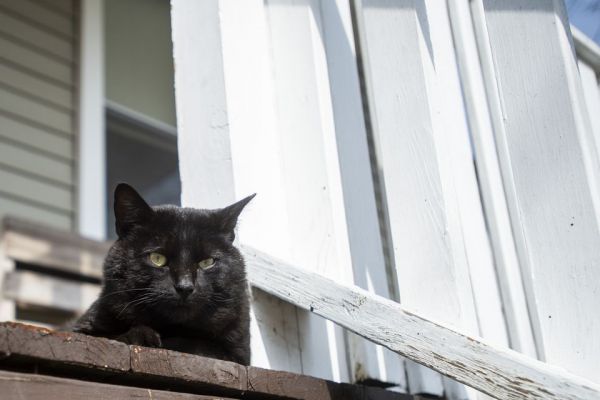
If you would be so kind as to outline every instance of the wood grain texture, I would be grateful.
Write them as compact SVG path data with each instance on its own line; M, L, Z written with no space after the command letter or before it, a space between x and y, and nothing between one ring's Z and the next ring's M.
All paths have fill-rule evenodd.
M1 334L6 336L5 348L7 345L9 354L80 366L105 370L126 372L130 370L130 359L128 346L120 342L69 332L57 332L42 328L14 323L1 323L0 328Z
M166 391L96 383L48 376L0 371L0 391L4 399L52 400L73 399L87 399L110 400L118 399L129 400L137 400L141 399L156 400L228 400L229 398L217 396L205 396L201 395L171 392Z
M520 267L511 226L494 138L494 134L488 106L482 72L469 4L461 0L449 0L448 6L457 56L458 66L462 82L474 153L474 160L477 167L479 188L484 206L488 228L502 300L502 305L511 348L533 357L537 355L522 281Z
M360 81L356 63L357 54L354 39L354 30L351 15L350 2L342 0L336 1L319 1L319 7L313 7L314 13L320 20L320 28L319 32L324 44L334 124L340 180L343 198L334 209L344 209L349 255L352 265L352 282L363 289L387 298L397 295L397 284L394 273L388 274L380 230L371 165L360 86ZM346 345L351 371L351 379L358 380L372 379L396 385L399 390L406 391L406 374L404 370L404 360L388 350L353 335L349 335Z
M494 347L477 337L465 335L443 325L431 321L406 310L399 304L374 295L355 287L351 288L340 285L326 278L286 265L249 248L244 248L251 283L259 288L332 321L374 342L382 345L406 357L498 399L542 399L583 400L600 399L600 386L550 365L532 359L511 350Z
M547 362L594 381L600 381L598 362L600 355L600 341L589 339L600 335L600 315L597 311L600 295L597 286L600 276L600 269L594 267L600 259L600 186L600 163L587 113L564 4L559 1L535 2L482 0L473 2L477 41L483 67L486 91L510 217L518 253L526 295L539 357Z
M386 400L407 400L415 397L373 388L369 388L358 385L342 384L303 375L239 365L234 363L160 349L154 349L137 346L129 346L116 341L67 332L58 332L39 327L14 323L0 323L0 368L16 366L23 370L40 367L48 374L60 368L61 375L75 378L88 377L101 377L102 381L126 382L132 386L167 387L181 392L214 393L235 397L253 399L261 398L306 400L327 399Z
M198 384L205 384L243 391L247 389L247 373L245 367L235 363L195 356L190 354L182 353L161 349L150 349L137 346L131 346L131 371L156 376L166 376L187 381L192 381Z
M462 93L446 5L435 1L412 1L360 0L357 9L358 31L361 44L366 87L378 167L383 179L382 192L386 202L400 301L423 315L459 328L475 335L484 334L500 344L506 344L504 321L474 167ZM409 363L408 376L411 389L438 395L459 391L448 387L452 384ZM451 398L464 398L465 394L452 394Z

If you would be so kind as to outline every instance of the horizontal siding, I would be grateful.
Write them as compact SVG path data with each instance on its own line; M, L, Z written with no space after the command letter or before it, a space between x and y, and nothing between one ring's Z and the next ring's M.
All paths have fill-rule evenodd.
M11 167L18 171L52 182L64 185L67 187L71 186L73 182L72 171L72 167L70 161L61 161L27 149L9 142L8 143L0 139L0 168L5 167Z
M45 29L51 33L69 38L73 38L74 34L74 28L71 17L65 14L56 12L32 0L0 0L0 9L15 15L22 19Z
M74 7L73 0L33 0L38 4L46 7L50 9L63 14L69 16L74 14Z
M54 183L34 178L20 172L2 167L0 170L0 193L13 196L24 200L33 205L38 205L41 207L61 212L70 212L72 209L72 189L60 187Z
M10 113L21 117L28 120L33 120L52 129L68 134L72 132L72 118L69 112L65 112L49 105L43 104L36 100L13 92L4 87L0 87L0 108Z
M0 0L0 217L15 216L64 229L73 229L76 213L74 195L75 191L74 120L75 60L77 41L74 32L76 18L68 11L73 9L71 0L58 0L54 3L35 0Z
M45 30L30 24L16 17L9 14L4 10L0 8L0 31L6 35L11 37L16 41L32 47L39 51L61 59L64 61L71 62L73 58L72 45L72 41L69 39L50 34Z
M52 83L44 79L28 73L18 68L14 65L8 65L0 61L0 84L9 87L17 89L34 97L38 97L54 105L68 109L73 109L73 97L72 90Z
M27 47L20 45L4 35L0 34L0 60L6 63L13 64L28 71L31 71L47 79L61 83L64 87L69 87L73 86L72 65L47 56Z
M59 157L66 160L73 160L73 142L71 137L48 132L40 128L15 119L3 114L0 109L0 138L17 143L23 146L45 153L49 153L50 156Z
M6 196L0 193L0 219L8 215L38 222L47 225L67 230L71 229L72 216L67 213L62 213L44 209L39 207L28 204L21 201L10 198L6 198Z

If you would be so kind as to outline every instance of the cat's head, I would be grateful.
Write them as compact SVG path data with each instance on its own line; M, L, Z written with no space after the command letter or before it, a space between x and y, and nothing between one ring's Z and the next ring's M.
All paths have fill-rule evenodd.
M225 208L213 210L196 209L173 206L149 206L133 188L126 184L118 184L114 196L114 207L118 239L109 253L105 265L105 285L112 291L122 293L131 302L131 309L147 309L167 307L175 313L186 308L198 310L204 306L216 308L234 301L245 294L246 284L244 265L241 254L233 245L235 225L242 210L255 195L250 196Z

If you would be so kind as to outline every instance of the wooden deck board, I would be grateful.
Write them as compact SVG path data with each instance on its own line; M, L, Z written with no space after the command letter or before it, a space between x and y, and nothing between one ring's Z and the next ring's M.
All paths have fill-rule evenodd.
M140 390L151 390L155 398L165 398L160 390L167 389L188 394L173 398L192 399L205 399L197 395L223 396L227 398L262 399L332 400L337 399L360 400L405 400L418 398L377 388L337 383L304 375L244 366L234 363L161 349L154 349L138 346L129 346L117 341L74 333L53 331L44 328L4 321L0 326L0 369L41 372L66 378L71 378L122 384L135 387L126 389L111 385L107 393L114 393L113 398L134 398ZM7 380L5 376L14 376L0 371L0 390L14 390L21 386L29 398L38 398L43 383L51 381L65 390L74 390L83 397L87 393L91 395L95 389L86 383L32 374L25 374L23 382L19 374Z
M90 382L40 375L0 371L0 391L5 399L52 400L64 399L68 392L68 399L86 399L109 400L120 399L125 400L132 399L173 400L227 400L232 398L199 395L131 387Z

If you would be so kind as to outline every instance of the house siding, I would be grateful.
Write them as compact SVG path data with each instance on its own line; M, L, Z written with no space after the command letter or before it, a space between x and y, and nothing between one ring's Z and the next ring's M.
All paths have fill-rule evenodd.
M63 0L56 2L37 0L0 0L0 217L11 215L69 230L74 229L77 212L75 199L76 187L76 133L75 129L78 28L78 3L73 0Z

